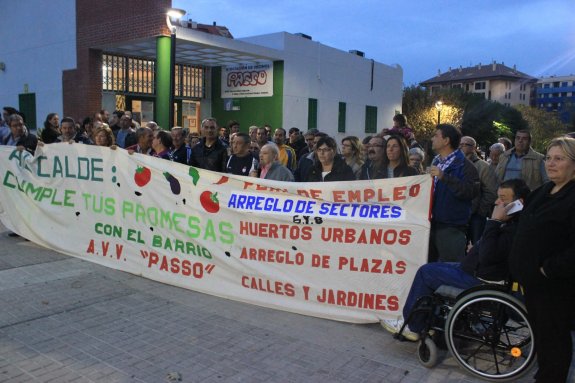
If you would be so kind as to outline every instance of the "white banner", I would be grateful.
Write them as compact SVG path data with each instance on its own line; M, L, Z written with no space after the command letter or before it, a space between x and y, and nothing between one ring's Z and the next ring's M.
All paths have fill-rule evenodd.
M222 67L221 88L221 97L225 99L230 98L260 97L269 97L273 96L273 62L264 62L264 63L245 65L241 65Z
M6 227L41 245L75 257L172 285L227 298L302 314L352 322L371 322L399 317L415 272L427 259L429 231L429 213L432 182L428 175L386 180L337 183L287 183L227 175L203 170L139 154L129 155L126 151L78 144L53 144L39 147L35 156L0 145L0 218Z

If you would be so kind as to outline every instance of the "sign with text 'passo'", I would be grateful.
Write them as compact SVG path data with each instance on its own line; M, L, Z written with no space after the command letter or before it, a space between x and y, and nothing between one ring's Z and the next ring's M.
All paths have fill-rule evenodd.
M374 322L383 318L398 319L417 267L426 262L430 224L428 219L432 184L428 175L386 180L324 183L287 183L216 173L122 150L76 144L52 144L40 147L34 156L7 146L0 147L0 218L6 227L41 245L75 257L172 285L222 297L297 313L351 322Z
M222 67L221 88L221 98L269 97L273 96L273 62L263 62L263 63L244 65L238 65Z

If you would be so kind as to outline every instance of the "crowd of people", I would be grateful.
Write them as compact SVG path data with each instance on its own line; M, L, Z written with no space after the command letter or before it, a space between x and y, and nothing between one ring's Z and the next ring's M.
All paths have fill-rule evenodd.
M566 380L572 356L571 329L574 323L575 283L575 138L568 135L552 139L545 154L536 152L531 145L532 138L528 130L517 130L513 141L504 136L492 144L484 158L474 138L462 135L456 126L439 123L431 140L431 146L436 155L432 159L426 157L404 115L398 114L393 119L393 127L363 138L348 135L339 142L324 132L311 128L304 133L294 126L288 131L280 127L251 126L243 133L237 120L220 127L214 118L203 119L199 132L189 132L181 127L164 130L152 121L141 127L129 111L99 112L79 123L68 117L62 119L55 113L48 114L38 138L26 128L24 116L12 107L4 107L0 130L0 144L14 146L34 153L36 146L58 142L72 142L122 149L217 172L289 182L326 182L398 178L427 173L433 178L434 188L428 261L417 273L404 310L405 318L419 296L429 293L443 283L464 288L483 283L505 283L512 280L519 281L525 289L525 300L534 331L539 364L536 382L561 382ZM408 325L407 338L417 339L421 324L416 321ZM397 331L402 321L383 321L382 326L391 331ZM512 212L508 209L518 201L526 207Z

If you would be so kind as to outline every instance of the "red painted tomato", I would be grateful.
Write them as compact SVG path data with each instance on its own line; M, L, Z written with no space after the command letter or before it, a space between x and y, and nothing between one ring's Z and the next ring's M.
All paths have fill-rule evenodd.
M200 196L200 202L203 208L209 213L216 213L220 210L219 201L217 197L217 193L215 193L215 194L210 191L204 191Z
M136 184L140 187L142 187L149 183L149 182L151 178L151 172L149 168L143 167L138 167L134 175L134 180Z

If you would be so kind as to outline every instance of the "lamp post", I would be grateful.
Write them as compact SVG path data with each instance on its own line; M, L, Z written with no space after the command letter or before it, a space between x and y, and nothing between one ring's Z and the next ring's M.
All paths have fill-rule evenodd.
M166 128L170 129L174 124L174 104L175 82L176 38L176 27L172 24L172 20L178 20L186 14L185 10L173 8L169 8L167 12L167 19L166 17L167 24L170 30L171 43L170 54L170 78L169 101L169 125L171 125Z
M440 100L435 103L435 108L437 109L438 115L438 121L437 123L439 126L440 122L441 111L443 107L443 102Z

